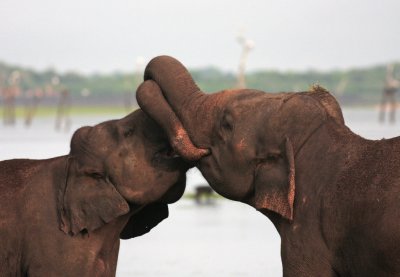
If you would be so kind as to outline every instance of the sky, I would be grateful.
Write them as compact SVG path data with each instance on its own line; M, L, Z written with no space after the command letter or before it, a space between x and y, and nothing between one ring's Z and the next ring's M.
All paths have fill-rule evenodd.
M145 63L155 56L165 54L174 56L189 68L213 66L229 71L237 71L241 49L236 37L241 33L248 39L253 40L255 46L248 55L247 69L252 71L260 69L275 70L325 70L361 67L400 61L400 0L394 0L204 0L199 1L179 0L112 0L0 0L0 61L29 67L40 70L52 68L62 71L75 71L83 73L106 73L118 71L134 71L137 67L137 57L144 57Z

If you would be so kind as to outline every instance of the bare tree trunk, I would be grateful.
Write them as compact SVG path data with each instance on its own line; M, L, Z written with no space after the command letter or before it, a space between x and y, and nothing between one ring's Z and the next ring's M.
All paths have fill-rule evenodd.
M65 89L66 90L62 90L60 96L60 100L57 107L56 119L55 124L55 128L57 131L63 129L65 130L63 131L67 131L70 129L71 125L71 120L69 116L70 106L70 95L69 91Z
M238 72L237 77L237 81L236 88L241 89L242 89L246 88L245 71L247 61L249 52L254 46L254 45L253 41L245 39L241 34L237 39L239 43L242 47L242 51L241 56L239 62Z
M380 108L379 117L379 121L383 123L385 119L385 115L387 107L386 108L388 102L389 110L389 120L391 123L395 123L396 104L396 100L395 95L400 86L400 82L394 78L394 66L390 64L388 64L386 70L386 74L385 85L382 94L382 98Z

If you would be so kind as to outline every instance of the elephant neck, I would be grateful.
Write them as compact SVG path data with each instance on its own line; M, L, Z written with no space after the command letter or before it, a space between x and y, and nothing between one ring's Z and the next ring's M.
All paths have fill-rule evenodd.
M353 133L346 125L335 122L332 120L328 119L314 130L299 144L295 153L296 173L300 174L296 171L305 171L316 172L313 166L320 165L319 167L323 168L323 164L328 169L336 165L342 165L350 156L358 155L358 148L353 146L363 143L365 139ZM333 172L335 175L338 171ZM314 171L309 171L313 169Z
M302 140L297 141L297 145L295 145L294 150L295 148L294 157L296 160L297 155L301 152L302 148L310 141L312 141L313 137L316 136L318 137L318 133L320 130L325 128L327 123L327 120L323 120L325 121L320 122L320 124L315 127L316 128L310 130L302 139Z
M321 199L326 191L330 191L336 184L349 165L359 159L362 148L357 146L365 144L366 140L352 132L348 127L343 124L339 124L333 120L328 120L312 132L295 154L295 190L294 213L293 221L289 222L283 219L269 216L280 233L286 229L281 226L290 226L305 222L313 218L318 222L318 214L320 210Z
M340 174L345 169L343 165L348 164L349 160L359 156L359 148L354 146L362 143L365 140L352 132L346 125L339 124L329 119L309 135L309 136L297 150L295 154L296 188L300 193L303 187L307 187L311 186L314 188L332 184Z

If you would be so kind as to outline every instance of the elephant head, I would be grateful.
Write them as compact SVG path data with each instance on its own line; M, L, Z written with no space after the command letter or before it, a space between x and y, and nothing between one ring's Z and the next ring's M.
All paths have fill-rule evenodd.
M121 238L128 238L144 234L168 216L167 204L177 201L183 193L185 188L185 173L189 167L183 160L176 155L168 143L166 135L157 124L140 110L138 110L119 120L114 120L101 123L93 127L82 127L75 132L71 141L71 149L67 159L66 172L66 178L60 186L58 194L58 209L61 230L68 234L75 235L81 232L91 232L123 215L131 214L130 220L121 234Z
M187 160L198 160L196 165L216 192L227 198L247 203L262 211L272 211L288 219L293 219L293 205L295 194L296 155L314 132L329 118L340 124L344 124L342 113L335 99L325 90L317 86L311 92L295 93L282 93L272 94L250 89L226 90L212 94L203 93L197 86L184 66L174 58L167 56L159 56L150 61L145 70L145 83L153 82L154 89L147 91L139 90L137 94L138 102L142 109L159 123L166 130L172 142L177 134L175 125L182 126L195 146L174 145L174 149ZM208 148L211 154L198 159L198 152Z

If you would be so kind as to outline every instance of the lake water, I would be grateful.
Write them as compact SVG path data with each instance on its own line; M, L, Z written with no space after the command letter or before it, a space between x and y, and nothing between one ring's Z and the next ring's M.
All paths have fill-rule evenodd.
M117 272L117 276L125 277L138 276L230 276L282 276L280 256L280 241L277 233L273 226L267 218L250 207L243 204L221 199L216 200L213 205L196 205L191 199L183 199L170 206L170 216L148 234L128 241L122 241L121 246ZM69 141L73 131L81 126L95 124L113 117L101 117L77 116L72 118L73 124L72 130L68 132L54 132L54 119L46 118L38 118L29 129L25 128L20 121L15 127L5 127L0 124L0 160L15 158L30 158L35 159L46 158L63 155L69 152ZM380 125L377 121L377 111L372 109L344 109L346 123L354 132L370 139L389 138L400 135L400 124L387 124ZM195 185L206 182L199 172L193 169L188 172L188 182L187 191L192 191Z

